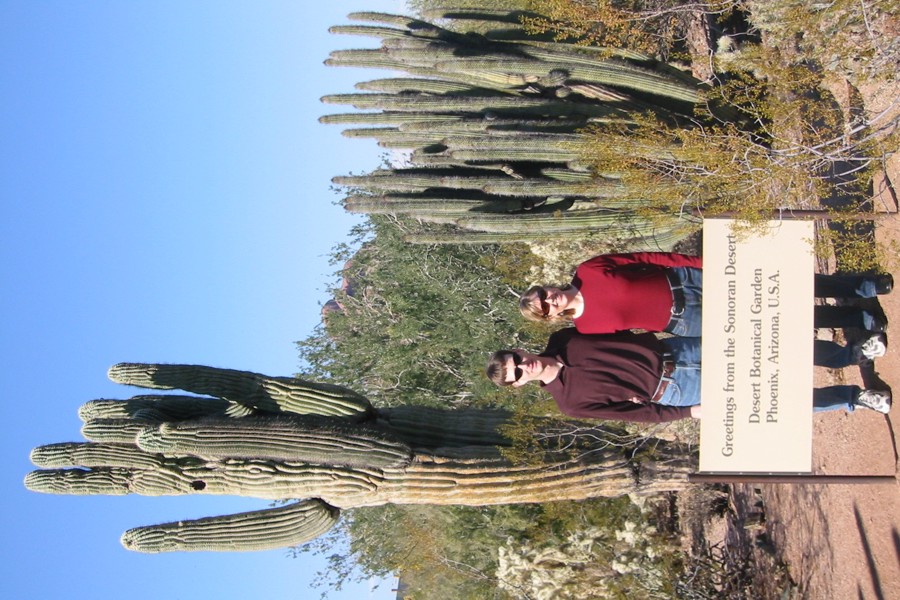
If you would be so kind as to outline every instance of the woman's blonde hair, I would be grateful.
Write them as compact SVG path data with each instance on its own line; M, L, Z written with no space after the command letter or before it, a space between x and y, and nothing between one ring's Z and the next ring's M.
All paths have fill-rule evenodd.
M536 285L531 287L520 296L519 305L520 312L525 319L535 322L550 322L571 321L575 312L574 309L567 309L554 316L544 315L540 308L541 298L541 294L546 286ZM571 284L567 284L563 286L558 286L560 290L565 291L571 288Z

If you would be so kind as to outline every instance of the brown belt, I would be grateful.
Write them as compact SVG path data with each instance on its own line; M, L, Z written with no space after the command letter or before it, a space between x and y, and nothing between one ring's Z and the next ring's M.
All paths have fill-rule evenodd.
M663 366L662 373L659 384L656 391L652 397L650 402L659 402L671 381L666 378L670 377L675 370L675 363L671 360L663 360Z

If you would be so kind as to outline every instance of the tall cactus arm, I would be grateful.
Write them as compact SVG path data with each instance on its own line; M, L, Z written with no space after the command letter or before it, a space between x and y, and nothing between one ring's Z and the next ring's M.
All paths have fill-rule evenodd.
M400 59L390 56L385 48L377 49L342 50L332 52L323 63L328 66L343 66L365 68L380 68L406 72L417 75L430 75L434 73L427 70L421 70L403 63Z
M102 399L88 401L79 408L78 413L80 419L84 422L96 419L134 418L143 414L148 410L155 411L165 416L165 420L174 421L226 413L234 409L235 403L220 399L178 395L140 395L124 400Z
M319 122L323 124L348 124L375 125L388 125L422 121L433 122L450 122L464 119L463 115L440 115L428 112L417 113L413 112L386 112L364 113L355 112L326 115L319 118Z
M462 201L452 201L444 203L437 203L427 200L414 200L402 202L380 202L376 201L355 203L346 202L345 208L348 212L355 213L384 214L405 214L428 220L432 217L447 217L449 223L471 211L504 212L524 209L523 201L517 198L511 199L499 198L488 202L482 202L466 200Z
M512 178L506 175L464 176L446 175L438 171L428 174L395 170L392 177L361 175L363 176L338 176L331 179L335 184L355 188L365 188L369 190L399 193L420 193L430 189L465 190L480 191L487 195L520 197L575 196L594 198L619 198L627 194L627 190L621 182L599 179L587 182L581 181L570 182L545 178ZM518 210L523 207L519 206L497 206L496 210Z
M51 494L86 495L127 495L160 496L200 494L209 495L234 495L271 500L320 497L326 500L334 498L352 506L375 492L383 477L380 470L311 465L303 463L256 460L241 460L205 461L197 457L174 458L158 456L158 467L149 469L113 467L101 467L86 469L51 469L31 471L25 478L25 486L33 491ZM337 507L343 504L328 501Z
M47 469L61 469L81 467L111 467L149 469L159 468L161 464L160 457L145 452L133 444L117 443L83 443L68 442L40 446L32 450L30 458L34 465Z
M556 57L535 48L533 52L539 60L529 61L501 61L493 59L475 58L465 58L437 63L434 68L444 73L472 71L477 72L506 72L511 75L541 77L553 69L567 69L572 79L588 83L595 83L614 86L647 93L672 100L696 104L701 98L697 87L675 80L669 76L622 62L585 60L580 61L574 56L561 57L559 62L552 62Z
M127 549L147 553L156 553L176 551L214 551L218 552L266 550L303 544L327 532L338 520L341 511L315 499L311 499L276 508L136 528L126 531L121 538L122 545Z
M379 23L407 29L414 26L431 25L411 17L373 11L359 11L348 14L348 20L357 21Z
M92 419L87 421L82 425L81 432L83 437L91 442L106 443L134 443L137 436L147 427L156 423L155 421L138 420L129 418L119 418L117 419Z
M409 463L413 454L409 446L384 430L331 417L284 416L245 417L238 419L212 418L159 424L155 427L144 428L136 437L136 444L146 452L168 454L188 454L207 457L268 459L305 462L310 463L374 468L401 467Z
M586 117L622 119L625 115L618 107L596 103L573 102L568 100L518 96L456 96L406 95L375 93L328 94L320 99L325 104L346 104L362 110L373 109L420 112L429 111L436 113L464 113L481 114L490 112L503 116L532 116L536 118L559 117L575 118Z
M329 33L336 34L357 35L375 37L383 39L401 37L407 37L411 34L408 31L394 28L365 25L343 25L339 26L333 26L328 29Z
M502 8L483 8L471 9L460 7L445 8L439 7L423 10L422 13L426 19L444 19L456 21L477 21L520 25L522 17L536 17L541 15L528 11L513 11Z
M517 215L495 215L484 213L462 218L457 221L458 226L479 231L508 232L518 232L567 233L576 229L587 228L596 233L622 233L625 227L630 227L628 235L649 234L653 229L653 223L647 219L639 220L626 211L606 210L565 211L558 214L544 213Z
M404 241L413 244L431 245L436 244L486 244L519 243L532 242L538 240L559 240L559 233L553 232L544 234L532 232L486 232L463 230L456 230L449 232L430 232L407 234L402 237ZM588 228L565 234L572 239L587 238L593 235Z
M109 378L115 382L153 389L177 389L230 400L266 413L288 412L292 413L344 417L354 420L365 420L373 414L373 408L366 398L345 387L306 381L289 377L271 377L251 372L195 365L120 363L109 369Z
M464 83L437 79L415 78L384 78L355 84L355 88L359 90L391 93L414 92L421 92L435 94L463 94L475 91L484 93L489 90L473 89L472 86Z

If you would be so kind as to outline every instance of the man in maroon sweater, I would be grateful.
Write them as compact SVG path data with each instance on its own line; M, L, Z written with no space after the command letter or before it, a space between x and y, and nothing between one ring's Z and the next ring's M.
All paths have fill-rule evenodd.
M590 335L578 333L574 328L565 328L551 335L546 350L537 355L518 350L501 350L491 356L486 370L488 377L498 385L521 386L536 380L552 396L563 413L575 417L647 422L661 422L690 417L700 418L700 338L676 337L660 340L652 334L621 333ZM859 405L884 413L891 408L890 392L860 389L856 386L834 386L814 390L814 410L819 411L842 409L851 411ZM884 334L874 334L872 338L850 346L840 346L831 342L815 341L815 364L838 368L880 356L884 353ZM881 344L877 350L869 349L876 341Z

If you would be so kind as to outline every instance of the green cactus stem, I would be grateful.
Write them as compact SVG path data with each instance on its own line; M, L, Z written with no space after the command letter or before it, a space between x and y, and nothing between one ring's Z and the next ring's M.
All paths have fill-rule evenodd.
M618 108L596 103L580 103L563 100L518 96L435 96L422 94L412 95L398 95L378 93L366 93L362 94L337 94L322 96L321 101L327 104L347 104L359 109L380 109L384 110L444 113L480 113L493 112L499 115L533 115L537 117L551 117L555 116L574 117L604 117L609 118L622 117L624 113Z
M194 494L237 495L267 499L292 498L318 498L333 506L347 508L387 503L408 504L454 504L474 506L518 502L539 502L620 494L626 491L649 492L673 489L673 481L682 483L693 462L687 457L677 458L678 452L668 452L662 444L657 454L667 461L665 468L656 469L654 465L645 465L639 482L634 479L635 465L624 456L621 448L600 449L578 459L548 458L537 465L515 465L500 456L495 446L457 446L446 453L439 449L417 453L416 460L405 467L377 470L249 460L193 465L163 456L159 470L108 468L33 471L25 477L28 489L47 493L120 495L130 493L149 496Z
M509 119L485 118L479 115L474 118L463 118L453 121L440 120L434 121L419 120L399 124L398 127L403 131L430 131L439 132L445 135L461 132L504 132L502 131L533 133L570 133L591 123L590 119L584 118L564 119L560 118L550 119L529 119L525 118Z
M440 143L440 136L432 133L405 132L397 128L354 128L342 130L342 136L356 138L372 138L377 140L379 146L390 148L415 148Z
M401 15L396 15L388 13L383 13L375 11L358 11L349 14L348 19L355 21L371 22L384 24L406 29L416 25L420 26L425 25L435 27L430 24L417 19Z
M427 232L407 234L402 237L406 243L425 245L440 244L479 244L526 243L528 242L559 240L559 234L555 233L544 234L533 232L524 233L514 232L486 232L466 230L457 230L449 232ZM593 234L587 230L580 230L567 234L567 239L589 239Z
M434 174L425 174L418 171L408 173L402 170L395 170L390 178L381 175L345 176L334 177L332 181L337 185L363 188L374 191L382 191L391 193L410 192L420 192L442 188L449 190L469 190L480 191L490 195L523 197L578 196L597 198L621 198L627 194L627 190L621 182L608 180L580 181L566 181L544 178L514 178L507 176L445 176L437 170Z
M473 91L472 87L464 83L436 79L416 78L388 78L356 83L354 87L362 91L393 93L415 92L435 94L460 94L464 95ZM490 90L479 89L484 94Z
M596 176L588 170L578 171L570 169L558 168L546 168L541 170L541 174L546 177L556 180L562 181L579 182L589 182ZM606 178L609 179L616 179L614 178Z
M582 161L577 137L558 134L535 134L519 133L520 140L504 130L503 134L486 135L479 138L453 136L445 138L442 143L446 148L445 152L460 159L484 160L518 162L522 161L564 163Z
M437 216L455 216L459 218L472 211L501 212L521 211L526 207L522 200L517 198L511 199L499 198L495 200L485 201L462 199L448 199L443 201L408 199L401 199L386 201L378 199L355 202L347 201L344 208L349 212L354 213L379 214L403 214L420 217Z
M341 511L318 500L306 500L280 507L230 515L175 522L131 529L122 534L121 543L126 549L146 553L156 553L178 551L240 552L266 550L303 544L325 534L337 521Z
M47 469L62 469L80 467L113 467L147 469L155 469L160 467L159 457L145 452L132 443L78 443L70 442L39 446L31 451L30 460L37 466Z
M546 234L553 232L560 234L579 229L588 228L594 231L608 231L621 230L625 225L635 230L636 217L628 212L612 210L592 210L590 211L575 211L546 214L500 215L482 214L469 216L458 220L457 225L464 228L482 231L511 232L515 231L522 233L534 231ZM652 224L645 220L644 225L648 231L652 228Z
M162 420L175 421L227 413L235 407L235 403L215 398L204 398L195 396L173 395L139 395L126 400L101 399L88 401L79 408L78 416L84 422L96 419L134 419L136 414L147 414L143 411L152 410L163 416Z
M417 75L426 75L433 74L433 71L420 71L389 55L385 49L366 49L362 50L344 50L332 52L324 62L325 66L342 66L360 68L377 68L404 71Z
M501 8L494 9L488 8L468 9L460 7L446 8L439 8L426 9L422 11L423 16L429 19L444 19L458 21L474 21L490 23L499 23L509 25L520 25L522 16L536 17L540 14L527 11L512 11Z
M412 456L410 447L385 430L332 418L289 415L248 416L238 419L210 418L161 424L143 429L136 437L137 446L149 453L184 454L218 458L236 458L269 459L321 464L377 468L400 467L408 464Z
M407 37L411 35L409 31L395 28L366 25L342 25L340 26L333 26L328 29L329 33L339 35L355 35L373 37L384 39Z
M511 61L481 58L458 58L437 63L433 67L442 73L487 72L507 73L511 76L524 76L543 77L552 69L564 69L569 71L571 79L623 88L691 104L697 104L702 98L696 86L692 86L655 72L622 62L585 60L573 59L572 55L556 56L552 53L535 48L529 52L545 60L537 61Z
M295 462L233 459L220 461L200 460L196 457L172 457L160 456L158 469L103 467L87 469L54 469L33 471L26 476L25 483L28 489L45 493L79 495L117 495L134 494L148 496L187 495L195 494L212 495L236 495L271 500L290 498L330 497L352 503L374 492L383 478L380 470L309 464Z
M464 119L463 115L438 115L431 113L386 111L371 113L346 113L326 115L319 118L319 122L325 124L355 124L376 126L383 125L399 125L405 123L422 121L433 122L445 122Z
M144 428L152 425L154 421L140 420L129 418L120 419L92 419L83 423L81 430L82 436L89 441L100 442L134 443L137 436Z
M154 365L135 363L120 363L110 369L109 376L114 382L154 389L180 389L200 394L220 397L266 413L290 412L300 414L315 414L364 420L372 415L373 409L366 398L344 387L321 383L309 382L289 377L270 377L244 371L217 369L195 365Z

